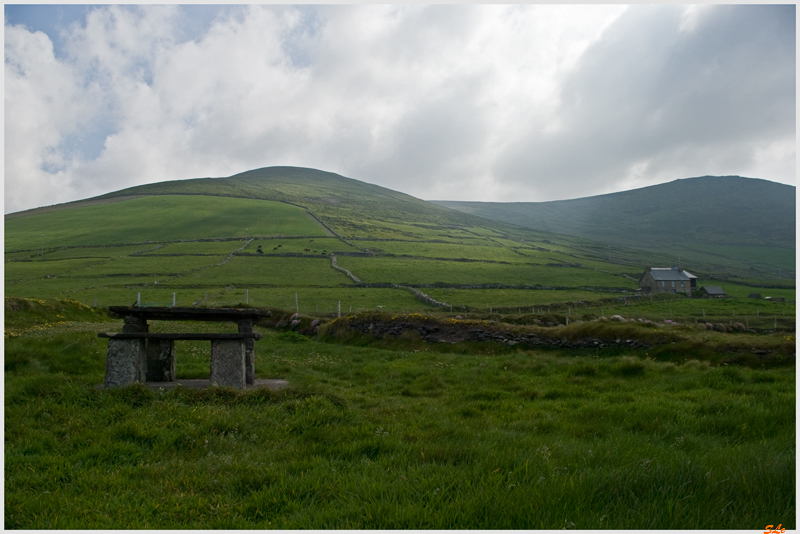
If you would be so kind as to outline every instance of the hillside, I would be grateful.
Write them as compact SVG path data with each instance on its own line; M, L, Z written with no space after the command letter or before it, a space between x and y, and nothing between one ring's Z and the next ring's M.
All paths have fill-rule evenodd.
M512 203L435 201L436 204L486 218L547 232L556 232L612 244L667 252L685 258L723 263L725 259L733 260L733 265L774 273L779 269L793 273L795 268L795 187L763 180L733 176L705 176L685 179L629 191L564 201Z
M529 309L560 302L595 301L633 293L644 266L674 264L676 257L660 252L610 245L581 238L528 229L452 210L377 186L312 169L278 167L251 171L226 178L205 178L144 185L77 202L5 216L5 295L33 298L71 298L98 305L129 303L141 297L142 302L169 304L174 297L179 305L237 303L276 306L315 312L383 307L388 310L428 309L442 305L456 309ZM776 280L759 279L756 272L713 261L693 262L692 271L704 280L714 277L746 284L776 285ZM783 283L780 290L793 299L793 283Z
M479 219L453 211L399 192L329 172L297 167L270 167L249 171L225 178L205 178L164 182L134 187L103 195L96 199L109 199L124 196L178 194L196 194L268 200L288 203L307 208L311 208L328 222L339 227L344 232L348 232L353 220L379 213L381 219L420 224L476 224Z

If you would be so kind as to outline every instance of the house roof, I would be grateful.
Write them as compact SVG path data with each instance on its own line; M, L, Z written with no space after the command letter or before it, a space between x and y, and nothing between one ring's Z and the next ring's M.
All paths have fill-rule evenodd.
M713 295L725 295L726 293L718 286L704 286L700 289L703 290L706 294Z
M653 279L657 281L688 281L692 279L696 279L697 277L686 271L675 268L651 268L649 272Z

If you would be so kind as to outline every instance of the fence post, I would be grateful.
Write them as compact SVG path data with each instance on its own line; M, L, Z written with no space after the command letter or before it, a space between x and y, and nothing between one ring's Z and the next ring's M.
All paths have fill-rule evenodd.
M297 293L295 293L295 294L296 312L299 313L299 307Z
M338 317L341 317L341 301L338 301L337 310L338 308Z
M172 307L175 307L176 303L176 293L173 293L172 296Z
M250 290L246 289L246 304L249 304L249 291Z
M137 293L137 299L136 306L138 307L140 305L141 295L140 293Z

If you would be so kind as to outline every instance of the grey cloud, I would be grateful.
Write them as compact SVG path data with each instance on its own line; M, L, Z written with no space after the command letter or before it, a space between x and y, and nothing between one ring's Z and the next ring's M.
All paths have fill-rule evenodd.
M684 6L638 6L609 8L544 6L249 6L220 8L112 6L93 9L85 24L70 27L66 58L53 57L42 37L6 25L6 209L32 207L39 197L28 184L46 184L61 201L155 180L227 175L272 164L316 167L426 198L498 200L546 200L601 193L618 188L633 175L652 181L709 173L747 174L755 159L776 158L770 168L793 172L795 93L794 6L717 6L701 8L690 28L681 31Z
M714 168L747 167L758 144L794 135L795 80L794 6L715 6L701 15L693 31L680 32L681 6L635 6L622 15L584 55L563 84L557 117L561 124L555 133L547 133L537 124L499 160L495 171L505 182L529 180L550 199L580 196L604 192L629 176L632 168L662 181L671 172L673 179L685 177L682 173L715 173Z
M446 82L428 98L417 103L396 123L388 134L392 141L386 153L376 155L355 171L358 175L370 177L370 181L409 192L425 191L431 188L432 182L452 176L451 172L462 167L462 162L468 162L484 149L489 128L489 118L485 110L478 103L478 96L484 83L478 76Z

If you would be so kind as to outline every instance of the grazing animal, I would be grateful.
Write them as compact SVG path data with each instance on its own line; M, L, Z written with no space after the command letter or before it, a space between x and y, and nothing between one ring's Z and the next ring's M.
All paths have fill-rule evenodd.
M311 250L307 248L306 249L305 247L304 252L308 252Z
M276 247L272 249L274 250L272 251L277 251L277 247Z

